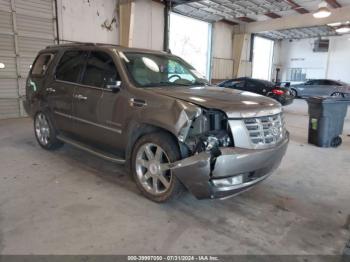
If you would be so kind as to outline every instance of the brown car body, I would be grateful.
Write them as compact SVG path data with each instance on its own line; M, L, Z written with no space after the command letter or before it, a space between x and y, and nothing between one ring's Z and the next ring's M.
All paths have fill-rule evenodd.
M90 152L121 164L127 163L128 168L133 165L132 156L135 145L143 136L163 132L169 135L179 149L180 158L169 164L169 168L174 176L199 199L208 198L224 198L247 190L270 175L273 170L277 168L286 150L289 139L285 129L280 105L273 100L256 94L206 85L180 86L160 86L141 88L135 84L123 60L123 53L132 52L142 54L155 54L161 56L171 56L167 53L146 50L125 48L118 46L87 44L50 46L40 52L37 59L42 55L48 60L39 73L33 72L33 68L41 61L35 61L27 81L25 108L28 114L34 118L42 111L49 120L50 135L54 132L55 138L49 138L71 144ZM81 75L76 82L63 81L56 78L56 70L65 52L75 50L83 52L103 52L111 58L119 76L118 81L111 86L101 87L86 85L81 82ZM216 151L208 147L209 142L200 135L214 130L196 128L209 120L202 115L212 116L223 124L229 143L225 146L217 146ZM199 139L207 149L195 151ZM256 139L253 134L254 128L259 132ZM239 175L239 181L231 179Z

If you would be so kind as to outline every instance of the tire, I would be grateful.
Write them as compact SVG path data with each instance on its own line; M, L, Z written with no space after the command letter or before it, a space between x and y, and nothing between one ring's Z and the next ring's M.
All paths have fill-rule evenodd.
M338 137L333 138L331 142L331 147L335 147L333 148L339 147L342 143L342 138L338 136Z
M291 93L293 97L294 96L296 99L298 96L298 94L296 90L295 89L291 89Z
M46 150L54 150L60 148L64 143L56 139L57 132L52 123L52 122L46 113L42 112L38 112L34 117L34 131L36 139L39 145Z
M344 94L339 92L334 92L335 93L331 94L331 97L340 97L344 98Z
M166 168L166 162L173 163L180 159L180 154L179 149L173 138L168 134L164 132L158 132L145 135L138 140L133 149L131 164L132 175L141 193L147 198L157 203L161 203L169 201L180 196L184 189L183 185L180 182L172 173L172 171Z

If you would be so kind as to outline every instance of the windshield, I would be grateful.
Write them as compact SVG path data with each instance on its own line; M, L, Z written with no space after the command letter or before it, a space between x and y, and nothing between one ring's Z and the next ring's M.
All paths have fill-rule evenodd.
M182 86L207 85L208 83L204 77L191 66L179 58L175 56L164 54L139 53L135 52L119 52L120 55L125 65L129 75L138 87L176 86Z

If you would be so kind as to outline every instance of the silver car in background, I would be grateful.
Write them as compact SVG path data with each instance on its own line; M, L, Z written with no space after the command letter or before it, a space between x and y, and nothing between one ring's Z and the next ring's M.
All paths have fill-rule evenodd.
M290 89L292 94L296 97L300 97L321 96L331 96L350 97L350 86L346 83L339 81L330 80L324 79L317 79L315 80L310 80L304 83L295 85L291 85Z

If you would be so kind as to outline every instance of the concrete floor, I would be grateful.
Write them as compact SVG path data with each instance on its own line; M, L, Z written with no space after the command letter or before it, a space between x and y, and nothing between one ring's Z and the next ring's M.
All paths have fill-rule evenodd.
M214 200L198 201L188 194L176 202L160 205L153 203L142 197L124 169L68 146L54 152L46 152L39 147L34 138L31 119L3 120L0 124L0 254L188 254L341 254L350 235L349 227L350 203L350 136L350 112L346 120L343 145L336 149L321 149L307 144L307 108L304 100L298 100L292 105L285 108L287 124L291 134L290 146L281 166L268 180L245 194L224 201Z

